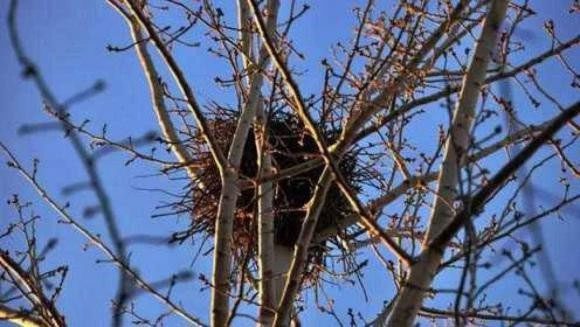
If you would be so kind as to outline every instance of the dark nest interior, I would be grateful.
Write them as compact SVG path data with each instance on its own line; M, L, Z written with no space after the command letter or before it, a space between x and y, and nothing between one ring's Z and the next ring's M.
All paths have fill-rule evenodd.
M278 245L292 247L297 240L306 211L307 202L311 199L317 182L324 167L320 166L306 172L276 181L274 187L274 197L275 241ZM221 189L221 183L218 170L200 135L196 135L191 146L196 154L196 164L204 169L197 183L203 183L204 188L192 187L191 227L187 230L174 235L174 241L182 241L190 237L201 233L210 237L214 234L217 211ZM272 158L272 165L278 171L289 168L317 157L319 153L318 147L312 137L306 132L304 127L294 116L287 114L280 114L270 118L267 126L269 147ZM238 199L234 225L234 252L237 259L255 257L257 253L257 191L255 183L245 183L251 186L243 189ZM352 212L348 202L337 186L333 185L329 190L324 207L320 215L316 229L320 230L335 224L339 220ZM231 143L237 122L237 116L217 115L209 122L210 128L225 154ZM240 170L241 178L250 181L255 181L258 171L256 145L252 128L250 130L243 154ZM359 192L362 176L357 169L357 159L353 151L344 156L339 166L343 175L354 191ZM310 262L323 266L327 248L324 244L315 244L311 247ZM325 131L326 143L331 144L340 133L339 129ZM311 269L317 269L309 265Z

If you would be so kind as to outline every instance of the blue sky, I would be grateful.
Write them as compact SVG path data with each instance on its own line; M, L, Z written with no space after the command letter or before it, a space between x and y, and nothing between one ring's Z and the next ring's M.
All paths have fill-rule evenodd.
M127 26L122 18L102 1L82 1L74 0L44 1L23 0L19 12L19 27L25 49L40 68L59 99L64 99L92 85L98 78L108 84L104 93L74 106L71 112L75 119L91 119L90 127L97 131L106 122L110 138L137 137L157 127L142 72L133 51L112 54L106 51L106 44L125 45L129 42ZM62 187L86 179L85 174L67 139L56 131L21 137L16 132L22 124L49 121L42 111L42 101L33 85L22 79L6 34L7 0L0 4L0 96L2 100L0 140L8 145L24 163L30 164L33 157L41 160L39 176L42 182L62 203L71 201L71 213L81 218L84 206L94 204L96 200L91 192L81 192L68 197L60 193ZM16 192L25 200L34 201L34 211L43 217L38 226L40 241L56 236L62 241L47 260L46 266L69 263L70 273L59 305L71 326L101 326L108 321L110 299L114 296L117 274L111 265L94 263L102 255L94 248L84 249L85 240L65 225L55 223L58 218L17 174L2 165L0 169L0 197L3 201ZM155 207L168 198L158 193L137 190L156 187L175 191L184 185L177 182L167 182L164 177L149 176L156 171L154 165L138 163L125 167L126 155L114 154L100 160L98 165L124 235L147 233L164 235L187 226L186 219L150 219ZM333 42L349 40L353 19L351 1L313 1L312 8L292 32L297 46L307 56L305 61L296 61L296 66L307 71L300 81L305 94L318 91L323 77L318 69L321 58L330 54L330 46ZM580 250L577 244L580 213L567 211L567 220L543 227L558 276L566 283L578 277ZM177 270L188 269L195 250L190 247L160 248L138 245L131 248L131 261L147 280L155 281L166 277ZM337 301L337 310L343 315L350 306L369 316L376 313L382 302L393 296L386 272L376 262L367 269L368 288L375 293L367 304L359 288L349 287L331 291ZM228 96L211 82L217 71L223 70L202 47L195 49L177 48L176 53L201 102L206 103L214 97L221 98ZM539 31L546 16L555 18L563 39L574 34L579 20L563 12L570 1L557 0L558 7L549 1L538 1L535 8L541 15L530 22L530 30ZM200 292L200 283L194 281L180 287L175 295L184 306L207 321L208 291ZM558 74L553 74L555 63L551 62L539 71L549 88L567 105L579 97ZM138 303L140 312L151 314L162 309L150 296L142 295ZM528 52L520 54L522 59L548 47L542 33L532 39L533 43ZM525 119L547 119L556 113L555 108L545 105ZM555 164L552 169L534 183L551 185L561 176ZM306 325L317 323L331 324L331 318L320 314L308 313L303 318ZM193 271L208 274L211 268L209 258L202 258L193 265ZM79 219L93 230L106 234L99 218ZM4 224L14 213L4 203L0 207L0 224ZM20 246L17 238L1 240L1 246L8 248ZM426 142L432 139L432 133L418 133L417 138ZM516 89L516 103L529 106ZM225 16L234 14L227 3L224 7ZM578 297L571 296L570 301L580 306ZM506 160L502 153L496 160ZM241 319L239 325L250 324ZM580 157L576 154L571 156L577 161ZM572 186L577 192L578 182ZM180 320L171 320L177 326ZM579 51L573 53L578 58Z

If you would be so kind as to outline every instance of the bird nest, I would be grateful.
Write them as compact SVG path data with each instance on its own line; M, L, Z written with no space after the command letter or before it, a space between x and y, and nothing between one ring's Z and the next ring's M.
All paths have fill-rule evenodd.
M274 182L273 212L276 244L291 247L296 243L306 212L307 204L313 194L324 167L320 165L315 168ZM222 185L218 169L201 135L196 134L190 146L196 154L195 165L202 168L196 184L204 187L192 187L191 225L189 229L174 235L174 241L180 241L197 234L202 233L210 237L214 235L216 219ZM254 132L250 129L239 169L241 180L249 181L240 190L236 208L233 231L233 249L237 258L246 257L255 257L258 242L257 231L257 186L258 162ZM279 172L319 157L319 150L313 138L306 131L304 126L294 116L283 114L269 118L267 128L269 149L274 170ZM329 189L325 203L318 220L316 231L328 228L352 213L349 203L335 184ZM222 151L227 154L237 123L237 116L219 114L208 122L209 127ZM354 191L359 191L361 177L356 168L357 160L354 152L345 155L339 164L339 169ZM324 244L313 244L310 255L311 262L321 263L325 257ZM340 133L340 128L324 131L327 144L333 143Z

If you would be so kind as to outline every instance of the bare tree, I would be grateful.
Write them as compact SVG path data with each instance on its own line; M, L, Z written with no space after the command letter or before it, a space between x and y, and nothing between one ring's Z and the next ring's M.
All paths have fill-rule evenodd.
M30 170L5 142L0 145L9 167L17 171L66 224L82 235L118 268L117 294L113 301L112 324L117 327L129 322L160 326L172 314L192 325L227 326L251 322L261 326L299 325L302 311L330 315L338 325L411 326L420 319L451 321L456 325L487 325L495 322L564 325L578 323L554 282L548 257L539 254L547 245L527 241L521 231L578 204L577 140L580 102L571 103L546 86L538 71L545 64L574 92L579 86L579 76L569 58L578 44L578 34L564 40L553 21L546 21L541 32L552 46L534 54L518 35L537 14L527 0L453 1L404 0L388 4L368 0L352 11L356 22L348 39L333 45L331 55L314 66L320 70L305 73L300 66L312 59L300 48L300 36L292 29L308 16L311 7L294 0L237 0L237 11L229 12L210 0L195 2L175 0L104 0L127 26L127 46L106 46L110 53L135 53L146 80L158 131L120 141L108 136L106 126L95 128L69 110L76 104L103 91L102 81L66 100L58 99L43 73L27 53L18 28L17 0L10 0L8 29L13 50L25 77L34 83L53 122L21 126L23 134L42 133L55 128L63 131L82 163L89 181L64 188L69 192L90 188L98 202L84 211L103 217L107 238L85 226L36 174L42 167L36 159ZM177 271L165 281L148 282L130 260L131 238L124 235L96 162L118 151L128 155L127 165L140 161L153 164L156 173L186 187L160 207L160 216L187 217L187 227L164 237L141 234L138 238L158 247L168 242L191 248L213 259L211 277L199 274L195 280L212 292L207 312L190 312L171 292L176 287L185 288L193 274ZM0 237L24 234L24 251L1 249L2 282L11 286L2 296L0 319L31 326L64 326L66 313L58 310L58 296L66 285L66 265L44 273L40 267L47 250L38 255L34 225L38 217L25 218L27 207L16 195L9 202L19 214ZM364 316L355 309L337 313L327 286L357 283L366 295L368 262L367 255L384 267L382 283L392 283L396 295L371 294L385 303L373 316ZM213 81L227 96L201 100L190 75L192 71L176 51L195 51L208 50L222 68ZM487 292L507 280L522 284L519 294L511 294L499 302L487 298ZM138 310L140 298L148 293L166 307L167 312L153 317ZM522 211L523 193L546 194L551 200L529 212ZM560 184L536 186L530 181L557 166L562 169ZM512 83L521 97L494 90L497 83ZM532 277L536 259L543 268L545 281ZM563 15L578 15L578 3L567 8L559 2ZM51 292L48 285L59 276L58 288ZM304 299L310 293L317 300L310 307ZM552 293L540 291L545 284L552 285ZM501 128L503 118L511 125L506 131ZM455 282L436 282L443 275ZM518 148L505 158L500 152ZM157 146L167 150L167 154L154 151ZM314 77L319 83L304 83Z

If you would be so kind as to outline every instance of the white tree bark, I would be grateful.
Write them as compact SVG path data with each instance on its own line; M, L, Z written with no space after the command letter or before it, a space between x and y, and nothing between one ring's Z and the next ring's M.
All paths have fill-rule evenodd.
M239 168L251 124L255 117L263 81L263 72L267 66L269 61L264 49L261 53L257 69L250 82L250 90L247 102L239 119L228 154L228 166L222 175L222 187L220 196L216 226L212 283L213 284L211 306L211 316L212 326L227 326L229 311L229 293L230 287L229 278L232 260L231 249L231 243L234 215L239 194L238 185ZM270 0L267 4L268 11L267 24L267 33L274 35L276 29L279 0Z
M259 278L259 290L260 304L258 320L260 326L271 326L275 313L275 307L277 303L274 277L277 272L273 270L276 268L275 262L274 237L275 233L274 226L274 209L273 205L274 195L273 182L266 181L258 185L257 195L258 199L258 244ZM262 106L260 105L256 114L255 135L258 163L258 176L272 173L272 159L268 147L268 142L266 124L266 118Z
M475 108L479 97L480 91L486 76L486 72L495 44L499 29L504 17L507 6L507 0L493 1L484 24L484 28L477 44L474 56L462 84L462 90L454 114L452 125L446 142L444 156L438 180L437 194L427 233L427 239L431 239L439 233L447 224L453 216L453 208L450 206L457 196L457 186L459 174L459 168L466 155L471 139L471 130L476 113Z
M280 245L274 245L273 251L274 261L272 269L273 273L273 284L275 296L275 302L274 307L276 310L278 304L282 298L288 275L293 258L294 252L292 248ZM292 311L290 311L283 317L281 317L281 322L285 325L290 325L290 318ZM269 326L272 326L274 322L274 316L273 316Z
M508 0L493 0L484 23L483 31L479 39L470 65L463 81L461 94L454 115L449 137L445 146L445 153L438 180L437 194L433 210L431 214L427 235L423 245L427 244L439 234L451 220L454 214L451 205L455 199L459 173L459 168L466 155L469 144L472 125L475 115L475 109L479 96L480 90L485 80L487 67L493 52L499 30L506 13ZM389 326L411 326L422 304L423 299L435 276L443 255L444 247L439 249L425 247L417 261L410 269L410 274L396 300L386 323Z
M160 37L155 30L141 5L138 4L133 0L125 2L128 7L130 14L125 11L119 4L111 0L108 0L111 5L122 13L126 17L131 15L130 19L134 19L147 33L152 43L154 44L174 79L178 88L185 98L188 108L196 122L200 132L207 144L214 160L222 175L226 166L226 158L222 151L220 150L214 137L210 130L206 120L194 94L192 89L179 65L168 49L165 43Z
M272 326L274 319L278 302L279 302L283 292L287 274L292 260L293 250L289 247L275 244L274 207L274 191L273 182L266 181L258 185L258 250L259 272L259 288L260 306L258 320L259 326ZM256 147L258 151L259 167L260 174L269 173L273 173L271 156L267 147L267 137L264 124L266 118L263 110L259 104L256 116L256 125L255 129L256 139ZM285 319L289 321L289 314Z
M176 129L172 122L165 103L163 88L160 77L155 67L148 51L146 42L142 42L145 38L137 21L133 17L125 16L125 20L129 26L137 55L147 81L149 87L153 109L155 114L164 139L168 142L169 148L180 163L183 164L191 180L197 180L197 169L191 165L192 159L177 135Z

